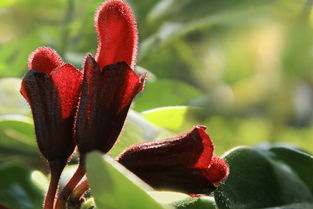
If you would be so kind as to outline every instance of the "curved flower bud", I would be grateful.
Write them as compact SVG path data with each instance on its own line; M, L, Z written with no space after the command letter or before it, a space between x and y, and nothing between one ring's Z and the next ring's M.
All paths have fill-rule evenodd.
M221 182L227 178L229 171L228 165L220 158L213 156L213 152L214 148L212 142L209 137L205 132L205 127L201 126L196 126L192 131L170 139L159 141L152 141L145 143L132 146L123 152L116 160L119 162L154 188L164 190L171 190L183 192L191 194L199 194L210 193L215 189L215 185Z
M37 142L40 150L43 156L50 161L66 161L74 150L75 145L73 135L73 127L74 117L79 96L82 77L82 73L69 64L64 64L61 59L54 50L46 47L36 49L30 56L29 61L29 70L23 79L21 89L21 93L29 103L32 110L34 120Z
M82 87L82 91L79 108L76 123L76 138L78 147L81 154L91 151L96 150L107 152L111 149L118 137L122 128L131 103L135 95L142 90L145 76L140 77L124 62L115 63L104 67L101 72L99 66L91 55L88 55L84 65L84 78Z
M98 150L104 152L108 152L112 147L116 141L122 128L130 106L135 95L143 89L145 75L140 77L132 70L135 64L137 48L137 30L136 23L131 11L126 2L119 0L109 0L98 8L95 18L95 23L98 36L98 48L95 60L91 55L87 55L84 65L84 78L82 87L82 91L76 123L76 138L78 147L81 154L94 150Z

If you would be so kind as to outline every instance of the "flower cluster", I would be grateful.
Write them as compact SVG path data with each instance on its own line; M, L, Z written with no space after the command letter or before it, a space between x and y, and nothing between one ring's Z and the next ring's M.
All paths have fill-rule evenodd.
M21 92L30 105L33 115L38 146L43 156L48 160L51 171L51 181L45 202L45 209L54 208L55 195L60 174L77 146L80 156L80 167L61 194L55 208L64 208L64 204L73 189L84 175L84 158L88 152L96 150L106 153L110 150L118 138L133 99L144 87L145 75L138 76L134 71L138 40L136 22L128 5L123 0L109 0L98 8L95 17L95 24L98 36L98 48L95 57L89 54L86 56L83 66L83 73L71 65L64 63L59 55L53 49L46 47L37 48L30 56L28 66L30 70L26 74L22 82ZM153 141L133 146L124 151L116 160L155 188L179 191L191 194L208 193L215 189L215 185L223 181L228 175L228 165L220 158L213 156L213 145L203 126L196 126L189 132L173 138L160 141Z

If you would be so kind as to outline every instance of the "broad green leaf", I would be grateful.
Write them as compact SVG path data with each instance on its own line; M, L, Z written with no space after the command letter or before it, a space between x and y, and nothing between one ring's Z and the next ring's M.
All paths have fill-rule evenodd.
M19 114L26 114L30 112L30 109L25 100L20 93L21 79L17 78L1 78L0 81L0 114L6 114L10 113Z
M219 209L229 209L274 208L280 209L295 208L304 209L309 208L313 208L313 197L307 185L286 165L269 157L268 153L263 153L267 151L259 151L255 149L247 147L239 147L226 154L225 159L228 163L230 167L230 174L227 180L221 185L217 189L214 194L217 205ZM293 205L298 205L294 207Z
M201 197L196 197L190 198L184 201L174 203L173 205L178 209L217 209L214 199L214 198L206 196L199 196Z
M0 115L0 144L13 144L19 143L34 148L36 147L36 141L34 131L34 127L33 122L31 118L23 115L17 115L10 114L6 115Z
M201 108L194 107L180 106L173 106L171 107L166 107L153 109L145 112L143 112L144 117L150 122L160 127L168 129L174 132L179 133L179 132L191 129L193 125L198 125L194 123L199 119L201 111Z
M191 100L201 96L201 93L194 87L180 81L170 80L158 80L154 82L148 82L145 86L144 90L138 97L135 101L135 109L138 111L142 111L147 110L158 107L168 106L181 105L185 105L189 104Z
M152 190L134 175L118 163L108 156L103 157L101 153L97 152L94 152L87 155L87 175L91 189L91 192L98 208L105 209L148 209L158 209L171 208L169 207L164 207L157 203L145 190Z
M190 198L190 196L186 194L177 192L161 191L150 191L149 194L157 201L162 204L172 204L174 202L178 202L183 201Z
M42 159L40 159L39 151L37 147L36 140L34 132L34 126L31 118L24 115L6 114L8 115L0 115L0 161L16 161L26 163L32 165L34 165L42 163Z
M313 204L307 203L294 203L296 204L285 205L281 207L277 207L263 208L266 209L311 209L313 208Z
M1 165L0 166L0 203L11 209L36 209L41 208L44 196L42 190L37 187L32 181L32 175L31 171L23 167L16 165L6 163Z
M309 188L313 195L313 180L312 176L313 166L313 156L309 154L293 148L292 147L282 146L270 146L266 148L269 152L270 156L276 160L282 161L283 162L287 164L302 180ZM263 148L262 146L261 149Z
M207 196L192 197L186 194L175 192L150 192L150 195L160 203L169 205L173 205L175 208L180 209L216 209L215 204L214 198Z
M116 156L120 154L120 153L130 146L134 144L140 143L146 140L150 140L156 138L164 132L161 128L157 127L145 119L141 114L136 112L132 110L130 110L128 114L128 117L124 126L124 128L121 134L121 135L116 143L110 151L110 155Z

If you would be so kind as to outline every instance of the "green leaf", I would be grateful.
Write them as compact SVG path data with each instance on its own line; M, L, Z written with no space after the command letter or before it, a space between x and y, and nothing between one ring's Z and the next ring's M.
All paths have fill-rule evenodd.
M135 110L140 111L148 110L153 108L166 106L183 105L187 105L192 100L202 95L198 90L191 86L187 84L180 81L170 80L158 80L154 82L149 82L145 85L145 89L138 97L135 101Z
M213 209L217 209L214 199L214 198L207 196L202 196L200 197L196 197L190 198L187 200L179 202L174 203L174 206L178 209Z
M142 182L141 180L108 156L103 157L101 153L94 152L87 155L87 177L88 177L92 193L97 206L97 208L106 209L147 209L148 206L151 209L158 209L171 208L169 207L163 207L154 200L144 190L149 190L149 187Z
M230 174L227 180L221 185L217 189L214 193L215 200L219 209L230 209L273 208L282 209L293 208L306 209L313 208L313 197L309 189L301 179L286 165L269 157L269 153L248 147L240 147L233 150L226 155L225 159L228 163L230 167Z
M175 106L173 107L166 107L153 109L145 112L143 112L144 117L150 122L160 127L168 129L176 133L187 130L192 128L193 125L197 125L195 123L199 119L198 117L201 113L201 108L194 107L180 106Z
M149 194L157 201L162 204L171 204L175 202L180 202L190 198L190 196L186 194L177 192L161 191L150 191Z
M313 180L312 176L313 166L313 156L309 154L291 147L283 146L269 146L271 147L267 147L267 149L272 157L276 160L279 160L287 164L301 179L309 188L310 189L312 194L313 194Z
M11 209L36 209L41 208L44 196L42 190L37 187L32 181L31 171L23 167L17 165L9 164L2 164L0 167L0 203Z
M150 192L150 195L160 203L169 205L173 205L175 208L180 209L216 209L214 200L212 197L206 196L192 197L186 194L175 192Z
M161 133L165 131L158 127L147 121L141 114L136 112L132 110L130 110L128 114L128 116L122 132L121 135L116 143L110 151L110 155L116 156L120 154L120 153L130 146L134 144L140 143L148 139L154 139L161 134Z
M22 115L10 114L5 115L0 115L0 162L5 161L15 161L22 162L27 164L34 165L42 162L36 142L34 131L34 126L31 118L27 116Z
M5 114L11 113L18 114L26 114L30 112L30 109L25 100L20 93L21 79L17 78L1 78L0 81L0 99L1 97L0 104L0 114L6 113Z
M34 131L34 127L33 122L31 118L23 115L17 115L9 114L7 115L0 115L0 135L1 137L0 144L13 144L13 140L14 140L14 144L18 143L21 144L26 145L30 148L36 148L36 143Z

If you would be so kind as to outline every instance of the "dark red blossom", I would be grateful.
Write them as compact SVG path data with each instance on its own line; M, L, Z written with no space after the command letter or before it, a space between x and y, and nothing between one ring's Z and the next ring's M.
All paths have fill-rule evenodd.
M101 151L105 153L110 150L119 136L132 101L136 94L142 90L144 81L144 76L139 77L132 69L135 63L135 59L137 47L137 31L135 22L130 9L124 1L117 0L108 1L98 8L95 19L99 43L96 58L95 60L91 55L87 55L84 65L84 76L81 96L76 124L76 135L77 143L80 153L84 154L90 151L97 150Z
M39 148L44 157L50 161L57 161L61 160L66 162L67 158L71 155L74 149L75 145L73 137L73 130L74 116L80 91L80 87L82 79L82 73L69 64L64 64L62 60L52 48L42 47L34 51L30 56L28 65L30 70L26 74L22 81L21 92L30 105L32 110L35 126L36 137Z
M189 132L170 139L159 141L153 141L133 146L124 151L116 160L119 162L146 182L155 188L165 190L171 190L183 192L191 194L198 194L209 193L215 189L215 185L223 181L228 175L228 165L220 158L213 156L213 152L214 148L212 142L209 137L205 132L205 127L201 126L198 126Z

